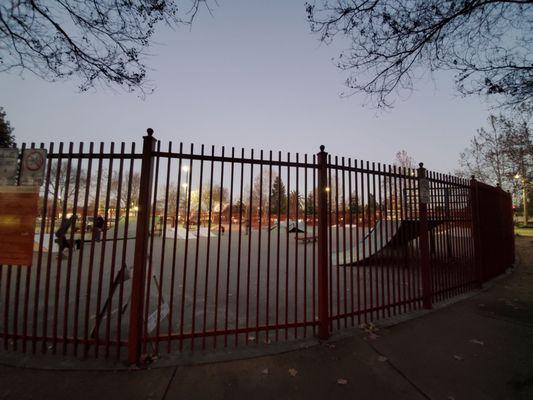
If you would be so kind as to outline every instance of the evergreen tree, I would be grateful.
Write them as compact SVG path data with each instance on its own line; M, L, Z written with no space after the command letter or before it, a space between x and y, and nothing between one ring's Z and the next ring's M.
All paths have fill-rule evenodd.
M10 127L10 122L6 118L6 114L3 108L0 106L0 148L8 148L12 147L15 143L15 137L13 134L14 128Z
M315 197L315 192L314 190L308 193L306 202L305 207L306 211L308 216L312 216L315 212L316 207L314 203L316 202Z
M368 196L368 200L364 210L367 215L370 214L370 218L374 218L376 210L379 206L379 204L377 203L375 195L369 192Z
M292 218L296 218L297 214L299 218L302 218L304 213L303 210L303 200L302 195L294 190L290 192L289 198L290 206L290 210L289 210Z
M349 206L349 211L351 214L355 214L361 211L361 208L359 204L359 200L356 192L353 192L349 201L348 208Z
M279 176L274 179L272 184L271 201L271 209L272 215L280 214L284 214L286 212L287 202L287 196L285 187L282 180Z

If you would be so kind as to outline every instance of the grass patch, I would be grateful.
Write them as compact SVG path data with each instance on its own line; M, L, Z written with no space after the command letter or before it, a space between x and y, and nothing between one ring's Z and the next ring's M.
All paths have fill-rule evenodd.
M529 227L515 227L515 234L522 236L526 236L533 237L533 227Z

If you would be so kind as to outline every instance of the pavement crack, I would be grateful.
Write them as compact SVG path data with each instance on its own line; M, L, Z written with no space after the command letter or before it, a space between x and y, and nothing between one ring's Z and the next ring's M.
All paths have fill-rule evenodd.
M398 367L391 362L390 358L386 356L388 355L382 353L374 346L371 343L367 342L369 346L374 352L380 356L382 356L387 358L387 362L396 373L397 373L407 382L419 393L425 398L428 400L432 400L430 396L425 392Z
M177 371L178 367L176 366L173 371L172 376L171 376L163 394L161 400L165 400L166 397L170 388L170 386L175 378Z

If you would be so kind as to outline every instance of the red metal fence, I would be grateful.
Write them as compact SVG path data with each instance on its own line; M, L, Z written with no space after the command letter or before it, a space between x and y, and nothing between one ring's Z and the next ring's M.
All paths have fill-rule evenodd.
M469 291L508 268L514 260L511 197L501 189L425 170L405 168L329 156L323 149L315 156L224 149L165 146L155 140L150 133L144 139L142 152L136 152L134 145L89 145L49 147L47 169L41 193L41 211L36 232L34 261L32 266L2 266L0 273L0 329L4 349L125 358L136 363L145 354L270 343L316 335L326 339L332 331L416 310Z

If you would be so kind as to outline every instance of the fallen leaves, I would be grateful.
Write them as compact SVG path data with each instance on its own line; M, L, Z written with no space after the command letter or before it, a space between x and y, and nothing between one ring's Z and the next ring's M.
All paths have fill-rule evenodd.
M379 357L378 355L378 361L383 362L389 361L388 360L388 358L384 356L380 355Z
M368 333L374 333L380 330L372 323L368 323L366 324L364 323L360 325L360 329L361 329Z
M364 339L365 340L374 340L378 338L379 336L374 332L378 332L380 330L372 323L368 323L366 324L361 324L360 327L367 335Z
M482 346L484 346L485 343L483 341L476 339L472 339L468 342Z
M338 384L341 385L346 385L348 384L348 380L343 378L338 378L337 381Z
M296 377L298 373L298 371L297 370L293 368L289 368L288 371L289 375L292 377Z
M269 368L266 368L262 370L261 373L264 375L269 375Z
M453 358L458 361L463 361L464 359L465 358L459 355L454 355Z

